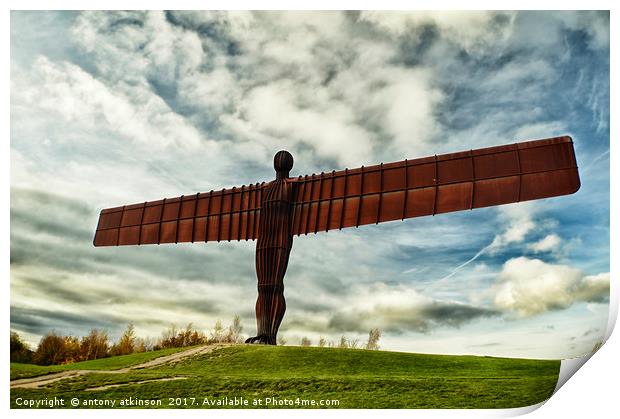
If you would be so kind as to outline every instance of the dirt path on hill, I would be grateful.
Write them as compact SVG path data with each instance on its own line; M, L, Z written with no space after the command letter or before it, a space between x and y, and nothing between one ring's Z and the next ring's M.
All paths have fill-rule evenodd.
M73 378L88 374L120 374L129 372L133 370L151 368L166 364L173 364L186 358L206 354L218 349L230 345L222 344L216 344L214 345L207 345L189 349L153 359L137 365L114 370L72 370L35 377L12 380L10 384L11 389L16 388L38 388L64 379ZM172 379L181 379L186 377L176 377ZM126 384L134 384L140 382L134 382ZM146 382L153 380L144 380ZM100 389L94 388L89 390Z
M172 377L154 379L150 379L139 381L135 381L124 383L113 384L100 386L96 387L92 387L84 389L86 391L97 391L129 385L140 384L154 382L169 381L173 381L187 379L187 377L183 376L176 376Z

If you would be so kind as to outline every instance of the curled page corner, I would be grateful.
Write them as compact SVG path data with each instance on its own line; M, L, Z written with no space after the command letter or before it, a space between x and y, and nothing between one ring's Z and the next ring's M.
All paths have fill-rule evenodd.
M553 393L554 395L600 348L600 347L593 351L580 357L561 360L561 364L557 383ZM618 312L618 298L619 294L616 288L610 285L610 297L608 319L604 340L601 346L608 340L615 326Z
M546 403L546 400L532 405L517 408L505 409L504 410L503 414L498 415L498 417L511 417L522 416L530 413L538 409Z
M595 353L591 353L580 357L562 360L561 359L561 364L557 383L553 393L554 394L591 358L591 356Z
M615 326L618 313L619 298L619 294L617 288L610 282L610 298L608 311L608 319L605 337L605 342L608 340Z

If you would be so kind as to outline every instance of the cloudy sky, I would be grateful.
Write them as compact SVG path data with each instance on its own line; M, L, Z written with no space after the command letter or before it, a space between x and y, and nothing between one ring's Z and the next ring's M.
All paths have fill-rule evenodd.
M461 353L540 358L566 358L589 352L606 330L609 291L609 14L586 12L521 13L451 12L373 13L119 12L11 12L11 327L34 345L47 331L84 336L91 328L105 328L114 339L131 320L139 335L156 337L171 324L209 329L218 318L228 323L236 313L242 316L246 335L255 331L255 305L254 242L94 248L91 240L102 208L273 179L272 156L283 147L295 156L293 176L559 135L572 135L583 185L578 194L546 200L388 223L295 238L285 285L287 311L280 332L293 345L303 336L338 340L341 335L364 340L370 328L382 329L382 349L439 353Z

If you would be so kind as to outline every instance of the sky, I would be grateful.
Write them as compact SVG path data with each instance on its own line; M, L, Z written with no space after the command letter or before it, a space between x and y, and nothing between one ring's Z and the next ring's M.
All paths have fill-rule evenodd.
M11 16L11 309L11 326L33 346L48 332L85 336L91 328L106 329L113 340L133 321L138 336L157 338L165 328L189 324L208 332L219 319L225 324L240 314L246 337L255 333L256 278L254 268L254 242L204 243L94 249L92 241L100 209L274 179L273 154L287 148L296 159L291 177L559 135L572 135L583 186L575 195L394 222L295 238L285 281L287 310L279 333L292 345L307 335L315 344L321 336L336 343L342 335L364 343L371 327L382 330L381 349L398 351L539 358L570 358L589 352L606 332L609 292L609 13L603 12L37 12L12 11Z

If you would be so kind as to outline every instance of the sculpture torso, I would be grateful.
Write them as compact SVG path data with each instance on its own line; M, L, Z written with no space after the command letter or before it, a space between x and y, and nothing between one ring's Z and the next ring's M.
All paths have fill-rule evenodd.
M292 245L292 203L294 192L295 183L285 179L277 179L264 186L261 205L261 213L259 225L259 231L257 243L257 250L262 250L270 248L286 249L290 249Z

